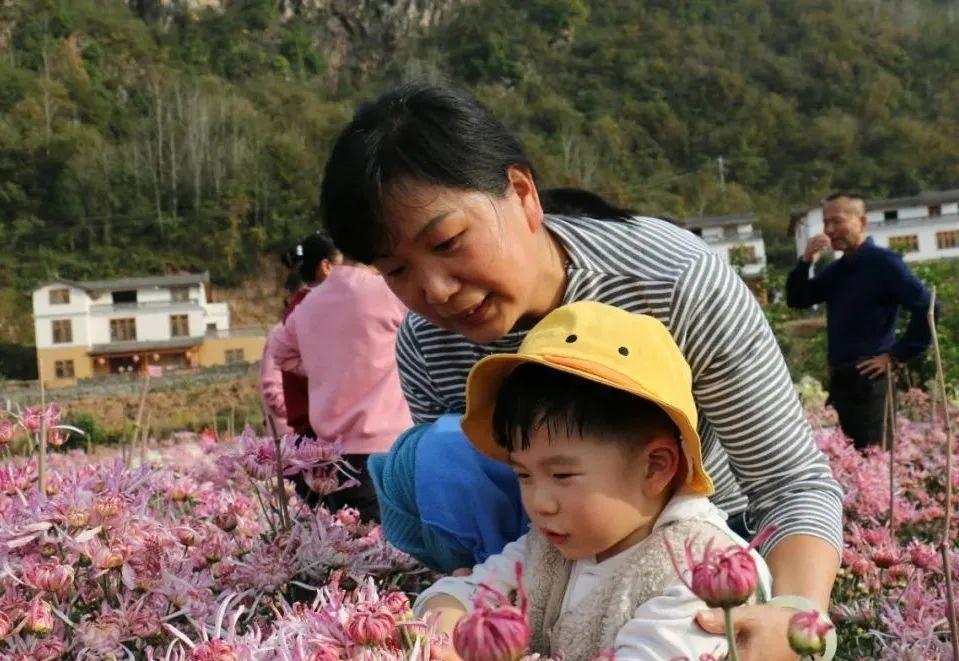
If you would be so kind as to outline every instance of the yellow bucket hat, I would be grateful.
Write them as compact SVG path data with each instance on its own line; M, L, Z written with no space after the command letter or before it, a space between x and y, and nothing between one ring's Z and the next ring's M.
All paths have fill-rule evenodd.
M536 363L634 394L661 407L678 427L689 471L681 492L708 496L714 492L712 481L703 468L701 443L697 430L697 413L691 390L691 369L666 327L654 317L632 313L597 302L582 301L556 308L531 329L515 354L499 354L486 357L475 364L468 377L466 411L461 424L464 432L478 450L494 459L506 461L508 452L495 443L492 427L494 405L502 383L515 368L524 363Z

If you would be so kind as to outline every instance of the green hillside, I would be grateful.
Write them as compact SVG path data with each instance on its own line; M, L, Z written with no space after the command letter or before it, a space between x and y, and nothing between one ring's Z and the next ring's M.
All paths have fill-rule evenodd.
M332 138L360 100L403 78L447 79L470 87L525 138L544 183L588 186L630 206L676 216L758 210L775 258L790 259L784 232L790 205L809 203L833 188L851 188L877 197L959 185L959 55L954 2L835 0L657 0L648 2L563 0L389 3L426 12L404 19L429 26L415 31L362 2L352 17L333 13L320 2L226 1L216 9L192 10L177 2L89 0L18 1L0 8L0 231L0 342L30 342L28 289L51 275L82 278L183 268L210 270L216 282L228 285L251 275L259 258L315 225L314 208L321 169ZM718 158L722 158L725 186L720 185Z

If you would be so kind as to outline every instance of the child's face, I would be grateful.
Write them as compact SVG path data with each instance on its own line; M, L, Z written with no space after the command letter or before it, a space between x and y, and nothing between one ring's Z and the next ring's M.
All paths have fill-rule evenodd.
M620 443L600 440L591 436L570 436L554 431L549 438L543 426L531 434L530 448L510 453L510 463L518 474L523 503L534 527L568 559L573 560L595 557L601 561L646 538L669 496L669 486L676 471L680 453L674 438L654 438L634 449Z

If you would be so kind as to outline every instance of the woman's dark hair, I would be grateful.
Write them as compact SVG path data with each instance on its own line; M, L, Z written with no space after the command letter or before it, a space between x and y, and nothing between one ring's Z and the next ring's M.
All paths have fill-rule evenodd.
M281 262L288 268L295 271L304 283L312 283L316 278L316 267L325 259L333 261L339 253L332 239L324 233L318 232L308 236L285 252L281 257Z
M549 214L573 216L584 216L597 219L624 220L634 217L638 214L630 209L616 207L598 194L586 190L575 188L550 188L539 191L539 197L544 212Z
M508 182L507 171L510 166L520 166L533 171L520 140L470 94L456 89L426 84L414 83L400 86L361 106L350 123L338 137L325 167L320 204L325 226L339 249L347 256L359 262L370 263L388 248L389 234L382 215L383 199L391 184L402 178L453 188L478 191L499 197L506 193Z
M665 433L680 439L679 430L670 417L658 406L633 394L564 372L536 364L528 363L519 366L507 377L499 391L493 412L493 431L495 442L509 452L529 447L531 434L540 427L545 428L550 437L555 433L577 436L589 435L622 443L641 443L652 433Z

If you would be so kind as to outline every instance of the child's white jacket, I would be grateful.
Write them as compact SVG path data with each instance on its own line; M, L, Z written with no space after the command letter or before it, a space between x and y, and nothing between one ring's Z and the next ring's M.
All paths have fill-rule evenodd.
M703 654L711 654L720 659L729 651L724 637L704 633L693 620L697 612L707 608L704 602L693 594L678 578L662 593L638 605L632 615L615 635L613 650L618 660L668 661L685 657L692 661L698 661ZM501 553L474 567L471 576L443 578L422 593L415 602L414 609L420 615L428 599L441 593L459 600L468 611L472 608L471 597L481 582L505 594L517 588L515 568L517 561L525 567L530 560L530 535L525 535L506 546ZM601 562L590 559L575 561L572 565L560 612L564 616L581 606L586 598L612 575L618 573L625 560L635 556L628 549ZM746 546L746 542L726 526L726 515L702 496L675 496L665 507L653 527L653 532L670 523L700 521L712 524L736 542ZM771 592L771 577L766 563L757 552L751 551L759 571L761 590L768 596ZM679 554L683 553L682 547L674 549Z

